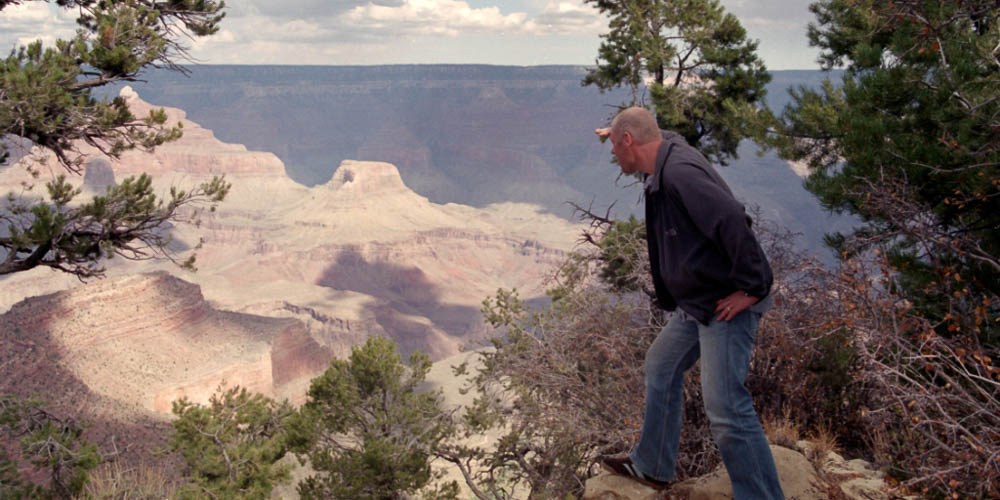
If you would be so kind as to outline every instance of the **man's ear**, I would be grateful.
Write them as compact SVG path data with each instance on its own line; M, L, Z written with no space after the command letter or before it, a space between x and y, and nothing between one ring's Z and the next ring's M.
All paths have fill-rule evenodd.
M623 145L628 146L632 146L633 144L633 137L632 137L630 132L629 131L625 131L622 133L622 137L621 141Z

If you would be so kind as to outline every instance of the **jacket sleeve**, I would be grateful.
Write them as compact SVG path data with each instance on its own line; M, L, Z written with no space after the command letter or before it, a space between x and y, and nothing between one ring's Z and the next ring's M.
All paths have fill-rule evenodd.
M773 279L772 272L765 256L751 228L750 219L741 203L699 167L684 164L682 168L675 169L672 186L699 232L713 243L718 251L729 259L730 267L727 275L735 288L762 299L769 294Z

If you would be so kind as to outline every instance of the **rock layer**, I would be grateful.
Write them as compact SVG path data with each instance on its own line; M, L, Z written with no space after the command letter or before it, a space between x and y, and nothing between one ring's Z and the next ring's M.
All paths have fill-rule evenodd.
M304 396L303 382L323 371L332 356L309 336L299 321L220 311L207 305L198 286L161 272L103 280L73 290L27 299L0 317L5 352L12 361L7 386L0 389L21 392L32 386L44 394L58 394L57 388L45 387L45 377L36 377L44 363L30 370L18 369L20 360L31 360L38 351L18 349L19 342L43 347L43 354L86 385L91 391L137 412L169 413L174 400L183 397L203 403L221 386L238 385L269 396L301 401Z
M216 138L212 132L187 119L185 111L175 108L163 108L168 118L165 126L182 125L183 139L159 146L153 153L134 151L123 154L121 158L111 163L118 177L146 173L154 176L168 172L207 175L225 174L229 176L262 175L285 176L284 165L274 153L251 151L241 144L224 143ZM131 87L126 86L119 93L126 100L131 111L138 118L149 116L150 111L159 108L143 101ZM81 147L82 151L97 156L98 152L91 148Z

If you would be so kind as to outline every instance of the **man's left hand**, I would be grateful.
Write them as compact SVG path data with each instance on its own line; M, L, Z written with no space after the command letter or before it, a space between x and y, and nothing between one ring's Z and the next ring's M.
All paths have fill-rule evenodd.
M728 321L757 302L760 299L749 295L742 291L737 291L720 300L716 304L715 313L718 314L717 321Z

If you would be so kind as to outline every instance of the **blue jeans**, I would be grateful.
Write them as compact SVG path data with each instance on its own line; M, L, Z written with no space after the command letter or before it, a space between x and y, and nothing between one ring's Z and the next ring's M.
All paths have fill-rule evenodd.
M640 439L631 452L631 460L642 473L657 480L668 481L674 478L682 419L682 391L684 374L700 357L701 361L701 379L705 409L710 421L710 428L732 482L735 499L784 499L771 451L755 411L752 398L744 384L748 373L751 350L761 314L746 309L727 323L713 319L706 327L681 311L676 312L648 349L645 360L645 380L646 402L644 423Z

